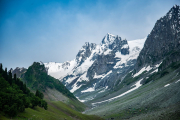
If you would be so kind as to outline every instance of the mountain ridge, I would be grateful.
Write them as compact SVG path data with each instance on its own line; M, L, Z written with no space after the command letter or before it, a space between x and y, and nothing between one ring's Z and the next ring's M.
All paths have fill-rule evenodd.
M94 90L97 89L103 89L105 90L109 88L114 86L112 83L109 87L108 82L111 76L117 81L119 75L114 74L114 72L112 75L112 70L114 70L119 74L126 71L127 70L134 64L139 53L143 46L143 44L146 38L132 41L128 41L125 39L121 39L121 37L113 35L109 33L107 33L104 37L99 45L92 43L86 42L79 51L75 59L69 62L59 63L44 63L44 64L48 70L48 74L54 77L59 77L59 79L71 92L75 92L76 97L80 97L83 93L96 91ZM63 64L67 65L65 70L64 68L64 71L62 65ZM119 67L120 68L122 69L118 72ZM95 82L99 82L98 81L100 82L96 85ZM103 69L101 69L101 66L103 66ZM100 79L104 78L104 80L100 80ZM115 82L113 80L111 83ZM124 67L126 68L124 71ZM82 90L77 90L80 89Z

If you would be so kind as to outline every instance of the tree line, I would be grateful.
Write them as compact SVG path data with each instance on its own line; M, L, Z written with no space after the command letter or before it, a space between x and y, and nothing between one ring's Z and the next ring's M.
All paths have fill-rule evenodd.
M36 106L38 106L43 107L46 111L47 109L47 102L44 100L43 99L44 95L38 90L37 89L35 94L31 92L30 91L26 86L20 79L16 77L16 73L12 78L12 74L11 71L7 72L7 68L6 67L4 71L2 64L0 64L0 111L4 114L9 116L12 117L16 116L19 113L17 112L21 112L25 111L25 108L29 108L27 107L33 108Z

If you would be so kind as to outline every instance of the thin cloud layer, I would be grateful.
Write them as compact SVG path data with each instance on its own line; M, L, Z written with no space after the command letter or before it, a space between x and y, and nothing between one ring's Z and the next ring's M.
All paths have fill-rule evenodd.
M167 13L170 8L175 4L179 4L178 0L165 1L163 0L158 1L154 0L148 0L146 1L142 0L136 1L138 0L122 1L116 0L112 1L108 0L76 1L45 1L47 2L39 1L23 1L16 2L2 2L1 5L2 5L0 15L2 16L0 22L0 55L1 53L0 62L3 62L4 67L12 68L19 67L27 67L31 65L33 61L39 61L48 62L52 61L59 62L63 62L74 59L81 46L86 42L96 43L99 44L106 33L111 33L115 35L118 35L129 40L144 38L149 34L153 27L157 19L158 19Z

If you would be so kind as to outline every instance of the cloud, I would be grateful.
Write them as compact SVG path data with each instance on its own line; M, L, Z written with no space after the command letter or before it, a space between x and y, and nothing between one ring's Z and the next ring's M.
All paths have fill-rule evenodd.
M142 0L136 1L138 0L122 1L117 0L109 1L111 0L81 1L63 1L43 2L43 3L35 1L28 3L22 1L18 3L11 4L6 11L2 16L0 25L1 39L0 51L1 55L0 62L4 63L8 67L28 67L34 61L40 61L47 62L52 61L59 62L63 62L74 59L81 46L86 42L96 43L99 44L106 33L111 33L115 35L118 35L128 40L139 39L146 37L152 29L157 19L161 17L166 14L173 4L177 4L180 3L176 0L168 1L160 1L152 0L146 1ZM7 14L9 10L11 14ZM15 8L16 4L19 6Z

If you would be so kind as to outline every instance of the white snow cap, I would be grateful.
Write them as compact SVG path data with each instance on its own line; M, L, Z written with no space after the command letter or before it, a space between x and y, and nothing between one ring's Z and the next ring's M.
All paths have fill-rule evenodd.
M113 42L115 40L116 36L112 34L108 33L107 33L103 39L101 43L101 45L104 44L109 44ZM117 35L117 37L118 37L118 36Z

